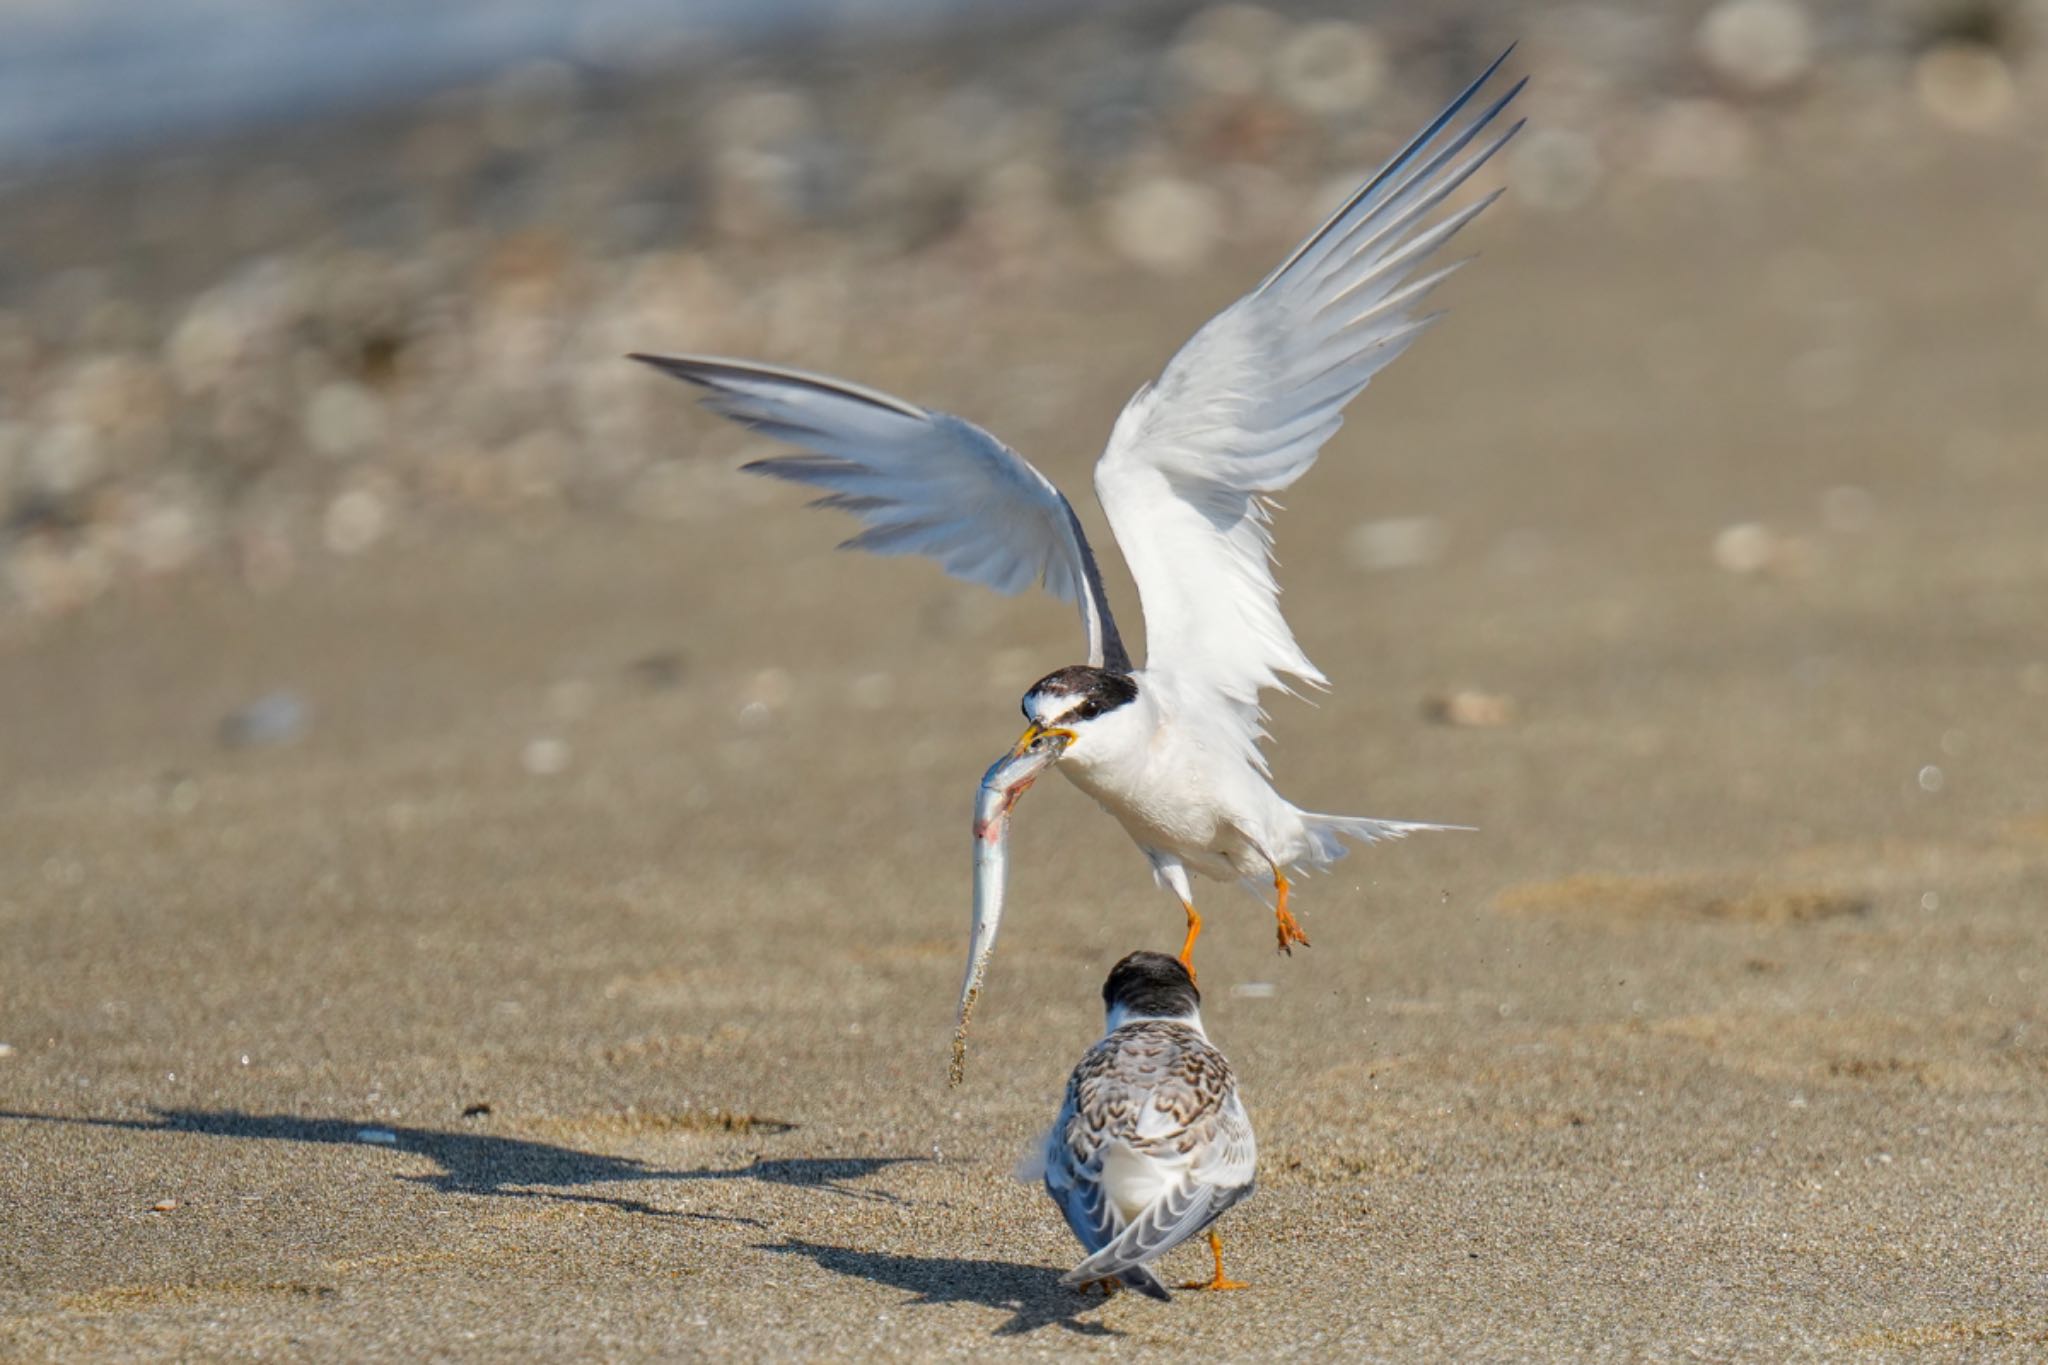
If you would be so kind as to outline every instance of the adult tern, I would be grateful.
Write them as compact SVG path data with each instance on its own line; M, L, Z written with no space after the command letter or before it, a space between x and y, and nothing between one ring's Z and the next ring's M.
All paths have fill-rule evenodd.
M1272 497L1302 478L1341 423L1345 407L1440 315L1420 311L1427 294L1464 261L1426 269L1436 251L1499 196L1498 190L1450 213L1436 211L1523 126L1496 126L1523 81L1483 106L1474 103L1509 54L1504 53L1252 290L1205 325L1123 409L1094 471L1095 492L1135 581L1144 613L1150 657L1137 669L1120 638L1091 546L1068 499L1024 458L974 423L854 384L769 364L707 356L642 354L632 357L702 389L706 408L806 452L757 460L747 470L824 490L815 504L854 514L866 527L844 546L885 555L925 554L954 576L1013 595L1036 584L1079 607L1088 659L1035 682L1022 697L1029 728L987 775L976 829L985 846L1000 838L1011 804L1051 764L1118 818L1186 915L1181 961L1188 964L1201 929L1190 874L1272 886L1279 949L1309 941L1289 908L1290 872L1328 865L1353 841L1366 844L1452 826L1318 813L1299 808L1275 791L1264 752L1263 690L1328 686L1282 619L1270 555ZM983 918L978 877L976 959L994 942L994 912Z

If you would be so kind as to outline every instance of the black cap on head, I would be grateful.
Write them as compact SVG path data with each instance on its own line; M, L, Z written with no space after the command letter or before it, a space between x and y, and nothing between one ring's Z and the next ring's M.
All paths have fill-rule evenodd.
M1136 698L1138 690L1136 682L1129 674L1087 665L1075 665L1058 670L1034 683L1025 695L1022 708L1027 718L1035 719L1032 699L1080 698L1077 703L1059 713L1062 720L1084 721L1124 706Z
M1198 1010L1200 995L1187 968L1175 957L1155 952L1141 950L1129 954L1113 968L1103 988L1105 1007L1111 1011L1120 1007L1131 1015L1179 1018L1194 1015Z

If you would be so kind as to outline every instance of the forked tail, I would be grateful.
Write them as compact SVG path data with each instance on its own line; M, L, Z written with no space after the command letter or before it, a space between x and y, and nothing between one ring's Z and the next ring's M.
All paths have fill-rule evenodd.
M1317 864L1326 864L1336 861L1348 852L1346 840L1364 845L1404 838L1412 833L1431 831L1474 831L1472 826L1385 820L1304 812L1302 817L1314 851L1307 861Z

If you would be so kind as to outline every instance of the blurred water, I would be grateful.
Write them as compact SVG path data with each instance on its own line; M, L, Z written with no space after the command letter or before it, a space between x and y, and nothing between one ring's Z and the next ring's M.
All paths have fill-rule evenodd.
M645 65L789 33L924 23L988 10L986 0L465 0L147 0L0 0L0 162L50 164L175 137L227 131L251 121L303 117L359 107L468 80L512 63L552 56L616 68Z

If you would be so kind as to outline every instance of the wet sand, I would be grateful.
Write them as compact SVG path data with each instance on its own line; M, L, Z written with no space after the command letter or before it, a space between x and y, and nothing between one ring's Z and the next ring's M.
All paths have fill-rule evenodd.
M1596 217L1496 211L1444 324L1365 397L1281 524L1289 615L1337 689L1315 706L1275 704L1281 785L1307 806L1482 827L1358 854L1300 898L1314 948L1277 960L1266 910L1233 888L1209 888L1201 965L1211 1031L1239 1067L1261 1140L1260 1192L1224 1226L1241 1294L1085 1301L1055 1284L1076 1253L1049 1204L1009 1174L1099 1023L1096 989L1122 951L1177 940L1179 918L1119 831L1056 779L1019 807L1011 908L962 1089L943 1084L968 901L967 821L975 775L1014 735L1020 687L1074 652L1066 609L957 589L924 564L833 559L834 528L784 491L710 477L703 514L670 526L564 518L514 536L449 533L305 575L274 597L203 581L143 591L0 640L0 1354L28 1359L1047 1354L1702 1358L2035 1358L2048 1349L2047 771L2039 760L2048 702L2048 342L2037 231L2048 210L2038 150L1957 143L1874 182L1761 174L1738 195L1665 187ZM1124 395L1272 256L1262 244L1178 284L1089 277L1018 297L971 340L977 366L1057 366L1057 399L989 382L903 313L865 318L871 336L911 335L866 377L986 420L1074 489ZM1837 292L1863 309L1848 401L1815 406L1796 378ZM274 688L304 700L306 733L285 746L222 748L220 718ZM1370 572L1347 550L1361 521L1434 517L1435 562ZM1428 701L1466 687L1512 699L1508 725L1437 724ZM742 446L675 392L674 440L722 462Z

